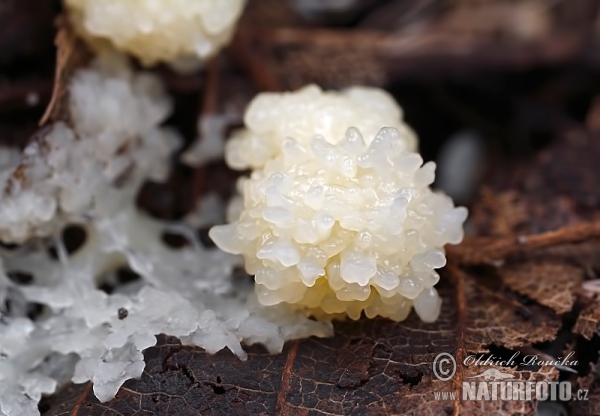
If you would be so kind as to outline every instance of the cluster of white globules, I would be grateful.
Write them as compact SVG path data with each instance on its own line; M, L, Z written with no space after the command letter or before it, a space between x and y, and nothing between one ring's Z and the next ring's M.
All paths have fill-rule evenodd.
M198 61L203 61L214 54L230 40L237 20L242 12L245 0L80 0L65 0L72 22L89 39L106 39L114 46L137 57L145 64L150 65L160 62L173 63L180 66L186 66Z
M159 78L148 73L135 71L122 59L107 56L85 69L78 70L68 84L68 124L60 121L48 126L21 152L0 147L0 241L19 243L17 248L0 247L0 416L37 416L40 395L53 393L59 385L69 380L78 383L93 381L95 394L102 402L111 399L126 380L140 376L145 366L142 351L156 343L155 334L175 335L185 344L197 345L212 354L226 347L242 359L248 357L242 346L261 342L271 353L280 352L286 340L313 336L332 336L331 323L314 321L284 305L266 308L257 301L250 282L234 280L232 272L241 259L214 248L203 248L192 228L217 223L223 211L216 196L203 199L197 211L189 214L186 220L171 223L151 218L136 208L135 199L145 180L163 181L168 177L171 157L181 139L175 132L161 125L171 112L171 103ZM85 231L85 241L76 251L68 253L62 242L62 228L68 224L77 225ZM116 272L125 266L142 278L127 284L115 285L114 292L108 294L98 288L102 283L117 283ZM188 247L174 249L164 244L161 237L166 231L180 233L191 243ZM30 303L43 305L43 312L31 319L28 315ZM27 283L9 278L16 272L32 277ZM49 247L55 247L59 259L51 258Z
M47 128L44 140L33 141L25 150L23 156L10 159L0 166L0 183L3 193L0 197L0 239L5 242L22 243L33 236L44 237L52 234L67 222L82 216L100 217L113 214L125 200L133 198L129 193L116 188L113 183L124 182L133 183L132 190L148 177L158 181L166 179L169 171L168 162L172 151L179 146L180 138L173 130L157 125L171 112L171 104L159 79L147 73L137 74L130 70L123 58L115 58L109 62L97 62L95 70L78 71L69 85L69 111L72 119L71 123L57 122Z
M464 207L455 208L450 198L428 188L434 180L435 163L424 163L420 155L414 151L416 141L410 129L402 122L400 109L390 96L381 90L366 88L352 88L339 93L321 91L318 87L310 86L293 94L260 94L250 106L245 116L247 129L231 139L226 150L226 160L234 168L253 168L250 177L241 179L239 186L243 202L235 221L227 225L213 227L210 234L218 246L227 252L244 255L246 270L255 276L257 297L263 305L287 303L299 306L318 318L328 318L345 315L357 320L364 310L367 317L382 316L398 321L405 320L413 305L422 320L431 322L439 315L441 301L434 287L440 278L435 270L445 265L444 244L458 244L463 238L462 225L468 213Z

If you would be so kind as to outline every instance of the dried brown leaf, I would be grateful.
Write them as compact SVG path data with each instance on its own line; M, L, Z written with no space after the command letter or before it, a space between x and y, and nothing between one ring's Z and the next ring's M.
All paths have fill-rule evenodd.
M479 415L486 416L490 414L497 415L532 415L537 413L537 403L535 399L531 401L493 401L487 402L483 400L474 400L462 401L459 414L470 415ZM537 371L517 371L506 367L490 366L477 368L474 372L474 367L470 367L463 376L463 380L472 376L475 381L481 373L483 369L495 369L505 374L510 374L514 377L514 381L535 382L545 381L550 382L558 380L558 370L551 366L542 367Z
M543 260L532 260L521 262L514 262L498 269L498 273L503 281L514 291L526 296L540 304L553 309L556 313L561 314L571 311L585 275L582 269L564 262L559 262L545 259Z
M554 142L531 158L523 161L515 166L498 165L488 180L481 194L482 203L475 204L471 212L478 235L498 235L494 230L503 229L505 235L535 234L555 230L568 225L583 224L600 220L600 212L597 208L600 203L600 188L598 171L594 168L600 155L600 142L598 133L577 126L569 129L560 135Z
M596 300L592 300L586 305L580 313L573 329L573 332L582 336L588 340L591 340L594 335L597 334L600 327L600 301Z
M145 353L147 366L141 379L127 381L116 398L101 405L87 386L69 387L45 403L49 408L45 415L170 414L186 415L199 414L229 415L238 414L398 414L429 415L452 414L455 410L473 415L494 411L499 415L530 414L536 407L536 403L500 402L479 403L435 400L434 393L448 391L460 395L460 380L482 373L485 368L459 365L456 380L440 381L434 376L432 364L438 353L451 352L459 364L469 354L486 351L490 344L512 348L553 339L561 322L551 310L537 305L523 306L517 300L518 296L506 289L483 288L472 277L459 273L454 278L455 284L451 286L447 278L440 288L444 301L441 318L433 324L422 323L414 313L406 322L396 323L383 319L337 322L335 337L328 339L309 339L288 343L282 354L269 355L260 347L249 348L249 359L245 363L226 351L211 356L194 347L182 346L173 338L161 338L161 345L150 349ZM534 372L502 368L519 379L556 379L556 370L543 369Z
M516 190L494 191L489 187L484 185L480 191L478 202L474 211L471 215L471 219L477 226L479 235L500 236L509 236L513 235L520 225L527 222L528 217L524 201L520 198L520 194Z
M512 256L534 256L539 260L544 250L551 260L558 250L568 253L569 261L584 265L587 272L591 250L580 250L570 246L582 243L587 244L600 238L600 212L597 208L600 203L600 177L595 169L590 168L600 156L600 143L597 133L575 126L561 135L549 146L530 159L522 162L516 166L499 164L480 192L480 197L470 210L476 235L488 237L476 237L465 240L461 246L448 246L448 256L461 263L478 263L497 264ZM597 257L597 252L590 257Z
M498 174L503 181L490 180L483 196L473 208L476 232L490 237L473 239L461 246L447 248L451 264L439 287L444 303L440 320L431 324L422 323L413 313L405 322L395 323L382 319L338 322L334 338L299 340L287 344L282 354L268 355L261 347L249 347L249 359L244 363L227 351L210 356L197 347L181 346L176 339L161 336L159 345L146 351L147 368L140 380L129 380L111 402L100 404L94 396L90 385L70 386L45 401L45 415L86 415L307 414L382 414L432 415L447 414L534 414L537 402L487 402L435 400L434 392L460 392L461 382L481 373L485 368L461 364L468 354L489 352L492 346L513 350L555 340L562 323L559 315L571 310L586 267L577 267L581 255L573 248L600 237L598 177L586 167L593 166L600 152L595 136L578 128L568 133L556 143L516 169L500 167ZM250 26L244 22L230 50L259 88L273 90L298 87L314 80L327 87L361 83L380 85L388 81L391 74L420 70L436 62L510 65L516 66L529 62L559 61L573 56L584 43L580 33L568 37L552 32L535 42L500 43L482 36L453 37L448 22L439 30L428 30L407 39L394 32L366 30L318 30L294 19L280 1L278 7L258 13L273 13L272 20L284 19L285 24ZM54 97L43 122L67 117L64 104L67 81L86 54L65 27L58 38L59 58ZM455 380L441 381L434 376L432 364L438 353L450 353L459 364ZM526 371L515 368L495 367L521 380L557 380L558 374L555 368ZM597 310L590 310L587 322L583 311L575 331L588 336L597 330ZM459 263L494 263L504 262L499 269L466 273ZM215 108L218 88L213 85L205 89L205 112ZM551 249L569 252L575 265L552 258ZM206 178L197 178L196 190L203 189ZM596 374L585 383L597 383Z
M465 339L466 349L473 352L487 352L487 346L492 345L501 346L511 349L515 349L537 343L553 340L561 324L559 317L552 311L537 304L528 302L524 304L519 296L504 286L492 276L475 278L467 276L464 281L465 287L467 320L468 324L466 331L468 335Z
M573 386L573 391L581 389L582 390L586 390L585 400L574 400L570 402L570 416L585 416L600 415L600 364L590 364L591 370L585 377L578 377Z

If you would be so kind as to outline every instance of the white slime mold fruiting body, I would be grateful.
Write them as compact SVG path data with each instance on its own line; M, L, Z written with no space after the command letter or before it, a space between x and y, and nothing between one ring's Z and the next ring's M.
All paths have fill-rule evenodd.
M95 394L102 402L111 399L126 380L140 376L145 366L142 351L156 343L156 333L176 336L185 344L197 345L212 354L226 347L242 359L247 358L241 344L261 343L272 353L280 352L286 340L311 336L332 336L331 323L315 321L284 305L267 308L259 303L249 282L235 280L231 271L242 259L214 248L202 248L191 227L209 225L221 220L218 197L204 198L197 211L188 214L187 223L171 224L148 217L135 207L135 198L145 180L161 181L168 177L171 154L181 140L173 131L160 126L170 112L171 105L159 79L152 74L133 71L124 60L100 61L90 68L77 71L69 85L69 124L58 122L50 126L21 153L0 148L0 241L21 244L13 251L0 246L0 416L37 416L40 395L53 392L59 383L70 380L79 383L93 380ZM85 231L85 242L75 251L67 255L60 232L67 224L76 224ZM116 285L114 293L108 294L97 287L104 283L117 282L117 271L126 266L141 278L128 284ZM160 237L166 231L179 233L188 238L190 246L175 250L165 245ZM43 305L43 312L33 320L27 316L32 302ZM27 284L9 279L11 272L32 276ZM58 260L49 256L50 245L56 248Z
M434 179L435 163L424 163L420 155L414 152L416 140L410 129L402 122L400 110L391 97L379 89L353 88L340 93L324 92L312 85L294 93L259 95L250 105L245 117L247 129L233 137L227 146L226 159L233 168L254 168L249 177L240 179L238 188L243 198L243 208L232 224L212 227L210 234L217 245L227 252L244 255L246 270L255 276L257 298L263 305L275 305L283 302L295 305L322 319L345 315L357 320L364 311L368 317L383 316L398 321L405 319L414 304L417 315L427 322L435 321L439 313L441 302L434 286L440 278L434 270L445 265L444 244L458 244L463 238L462 225L468 213L464 207L455 208L450 198L429 188Z
M231 38L237 22L246 0L64 0L72 21L81 34L93 43L99 45L98 39L107 41L115 47L138 58L145 64L150 65L162 62L171 63L183 69L190 67L216 54Z

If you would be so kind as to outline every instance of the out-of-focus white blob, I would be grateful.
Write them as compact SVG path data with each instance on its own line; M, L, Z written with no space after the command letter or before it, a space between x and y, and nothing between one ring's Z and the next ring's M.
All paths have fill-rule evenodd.
M441 149L438 156L437 161L439 175L435 185L456 201L463 203L468 202L470 198L476 190L482 169L482 163L485 149L483 138L474 132L468 131L462 131L450 137Z
M231 39L238 19L244 6L246 0L64 0L65 6L76 29L93 45L100 47L104 42L136 57L147 66L162 62L169 63L181 70L190 69L214 55Z
M182 155L183 162L189 165L197 167L216 160L222 160L224 155L225 145L225 130L231 122L236 121L238 117L235 114L229 113L217 115L211 114L202 116L198 121L198 129L200 136L188 151Z

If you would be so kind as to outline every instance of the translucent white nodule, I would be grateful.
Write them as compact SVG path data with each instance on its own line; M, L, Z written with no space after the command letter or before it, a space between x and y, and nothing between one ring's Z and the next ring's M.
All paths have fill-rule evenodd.
M95 45L101 44L98 40L107 41L119 50L132 54L145 64L150 65L162 62L171 63L180 68L192 67L198 62L204 61L228 43L233 34L235 24L243 9L246 0L121 0L117 1L103 0L63 0L76 29Z
M246 129L235 133L226 146L226 160L233 169L253 169L250 176L240 180L239 187L243 201L243 209L236 208L232 224L211 228L210 235L219 247L232 253L243 254L248 272L255 275L258 300L264 304L293 303L319 318L327 319L343 314L357 320L363 310L370 317L379 315L396 320L404 320L413 305L418 315L426 322L436 320L442 303L434 287L440 277L434 270L445 265L444 244L461 242L467 211L462 207L455 208L451 199L428 188L435 179L435 163L424 163L416 150L416 139L410 128L403 122L401 109L386 92L375 88L355 87L339 92L325 92L313 84L293 93L261 93L250 103L245 115Z
M232 275L242 259L214 248L203 248L192 228L220 222L223 213L219 199L209 195L186 219L187 223L168 223L148 217L136 208L135 198L145 180L165 180L169 172L170 159L180 140L177 135L161 126L172 107L158 77L131 69L125 59L101 58L89 68L78 70L69 84L69 123L55 122L22 152L0 149L0 184L5 191L0 196L0 241L20 243L17 249L0 251L0 416L37 416L40 395L53 393L59 384L72 380L77 383L93 381L95 394L102 402L111 399L126 380L140 376L144 370L143 350L156 344L157 333L179 337L184 344L196 345L211 353L227 348L242 359L248 357L242 346L261 342L272 354L281 351L286 340L311 336L332 336L332 324L309 319L300 311L280 305L264 307L270 298L275 305L283 295L291 303L300 301L306 285L314 284L324 265L322 253L315 252L301 260L294 244L273 239L263 257L283 261L265 269L257 277L273 292L255 295L253 285ZM220 241L231 251L242 251L245 240L236 234L241 230L245 236L258 235L263 231L253 225L242 230L232 225L221 227ZM305 274L296 283L298 291L277 293L280 282L286 266L295 264L302 267ZM86 237L77 250L67 254L62 241L63 229L68 224L80 226ZM163 244L164 232L177 232L188 240L191 245L176 250ZM138 274L139 280L118 285L117 272L125 267ZM7 277L13 271L33 277L28 284L18 284ZM273 177L274 197L286 186L286 177ZM43 305L43 312L34 321L28 317L33 302ZM286 220L277 209L266 217L282 225ZM103 284L116 285L111 295L97 288ZM50 256L50 247L58 251L58 260Z

